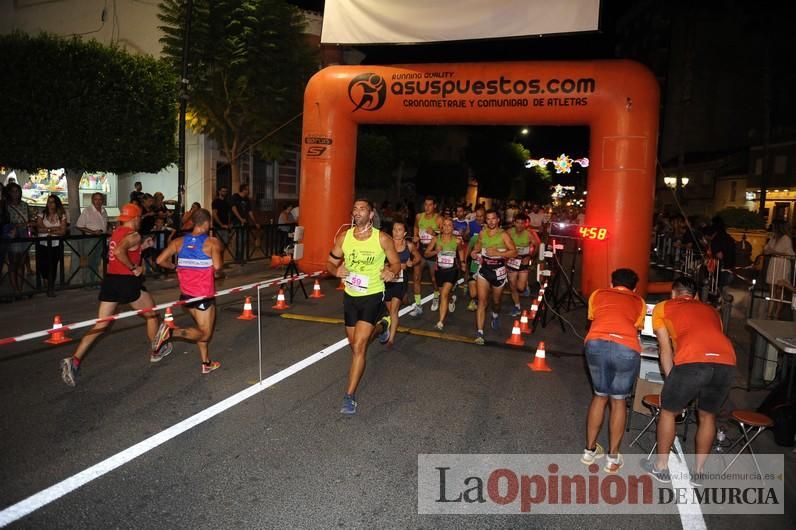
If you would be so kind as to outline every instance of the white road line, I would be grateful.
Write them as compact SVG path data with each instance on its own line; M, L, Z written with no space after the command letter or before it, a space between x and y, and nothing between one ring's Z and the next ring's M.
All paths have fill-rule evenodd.
M693 489L688 479L689 471L681 445L678 437L675 437L674 445L677 455L669 453L669 467L672 479L672 487L679 489L688 489L688 498L691 498L690 490ZM690 504L677 503L677 507L680 517L683 530L706 530L706 524L699 504ZM679 454L680 459L676 458Z
M47 505L90 482L114 470L198 425L252 397L343 348L349 344L346 338L329 346L252 386L243 390L176 424L108 458L5 509L0 512L0 527L4 527ZM413 309L411 305L398 312L401 317ZM433 295L429 295L422 300L423 304L432 299Z

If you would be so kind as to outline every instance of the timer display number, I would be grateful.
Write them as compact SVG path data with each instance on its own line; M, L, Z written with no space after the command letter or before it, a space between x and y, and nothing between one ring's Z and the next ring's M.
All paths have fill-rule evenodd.
M583 239L596 240L605 240L607 235L607 228L592 227L582 226L579 229L579 234Z

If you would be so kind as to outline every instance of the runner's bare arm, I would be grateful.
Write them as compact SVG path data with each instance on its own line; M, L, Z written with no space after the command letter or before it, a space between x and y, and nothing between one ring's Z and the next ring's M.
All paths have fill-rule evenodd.
M480 233L475 235L476 239L476 241L471 252L471 256L473 259L477 259L478 255L481 253L482 249L481 238Z
M419 223L421 215L422 214L416 214L415 220L413 228L413 237L412 241L415 243L419 242L419 236L420 232Z
M331 274L337 277L343 277L346 275L340 276L344 256L342 246L345 235L343 232L336 237L334 246L330 253L327 263L327 271Z
M410 251L411 257L410 261L406 266L414 266L418 264L422 261L422 257L418 250L417 246L414 243L408 242L406 244Z
M182 242L182 237L172 241L157 257L156 262L158 266L171 270L176 269L176 264L173 263L172 258L180 249Z
M438 237L434 236L431 241L426 248L424 252L425 258L430 258L438 254L437 243Z
M213 263L213 267L215 271L220 271L224 268L223 255L223 246L220 240L214 237L209 237L206 242L206 244L210 244L210 250L209 254L211 257Z
M385 253L387 260L389 263L389 270L392 274L393 278L398 275L401 269L400 259L395 249L393 239L384 232L379 232L380 236L380 243ZM386 280L390 280L391 278L385 278Z

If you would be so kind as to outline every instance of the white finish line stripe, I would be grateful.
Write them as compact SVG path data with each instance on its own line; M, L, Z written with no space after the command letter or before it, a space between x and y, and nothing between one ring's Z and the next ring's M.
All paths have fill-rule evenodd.
M675 488L688 489L690 494L692 487L688 479L683 478L689 476L689 470L686 462L684 453L678 436L675 436L674 444L677 455L669 454L669 467L672 478L671 486ZM706 530L706 526L701 508L698 504L689 504L677 503L677 508L679 513L682 526L684 530ZM676 458L678 454L680 459Z
M345 338L325 348L254 385L239 392L180 422L98 463L5 509L0 512L0 527L4 527L49 504L90 482L114 470L198 425L231 408L347 346L349 341ZM411 305L398 312L402 316L412 310ZM429 295L423 299L422 303L429 301L434 295Z

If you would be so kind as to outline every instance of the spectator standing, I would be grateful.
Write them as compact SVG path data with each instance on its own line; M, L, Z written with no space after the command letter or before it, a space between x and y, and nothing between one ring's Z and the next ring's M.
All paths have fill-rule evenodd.
M95 191L91 198L91 205L85 208L76 222L77 229L84 235L102 236L108 232L108 215L103 205L105 196L101 193ZM100 263L104 248L104 241L100 238L92 238L78 241L78 246L82 257L87 257L82 273L82 284L87 285L101 278L101 270Z
M142 183L139 181L134 183L134 190L130 194L130 202L136 203L141 207L144 195L142 191Z
M194 225L192 218L193 214L201 208L201 204L199 202L195 202L191 205L190 209L183 214L181 222L181 231L191 231Z
M791 238L786 232L787 226L783 220L777 220L772 223L772 235L764 247L764 254L769 257L766 273L766 282L772 289L772 298L783 299L786 285L790 284L793 278L794 250ZM783 303L769 300L768 319L779 319Z
M8 182L6 186L6 206L9 218L6 234L10 239L31 237L30 226L32 218L28 204L22 201L22 188L15 182ZM9 245L7 253L8 259L10 282L16 297L20 294L24 285L25 261L31 244L27 242L16 242Z
M229 243L229 232L231 225L231 209L227 199L229 190L225 185L218 188L216 197L211 204L212 212L214 236L221 240L223 247L227 247Z
M231 208L233 224L236 228L236 237L235 258L237 262L242 262L247 248L248 232L247 226L253 226L259 229L260 227L256 220L252 211L248 184L241 184L239 188L239 193L232 195L232 206Z
M49 239L65 236L67 228L67 219L65 210L58 196L50 195L47 200L44 211L37 216L37 229L39 238L48 238L48 241L40 241L36 253L36 259L37 271L43 282L49 297L54 296L54 286L57 269L63 253L63 247L60 239Z

